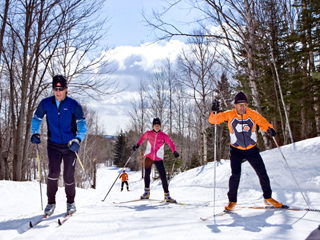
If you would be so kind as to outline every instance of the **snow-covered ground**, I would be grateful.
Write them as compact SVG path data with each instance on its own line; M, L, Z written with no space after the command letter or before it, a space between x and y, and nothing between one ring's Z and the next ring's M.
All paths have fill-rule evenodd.
M207 221L202 221L199 217L208 217L223 210L224 206L227 202L228 180L230 173L229 161L223 161L216 169L216 201L213 205L214 191L214 164L210 163L205 166L190 170L174 177L171 181L169 189L172 197L176 198L178 202L189 203L191 205L178 205L144 201L122 204L114 204L114 202L136 199L142 194L144 187L140 172L128 172L131 191L120 192L120 179L115 185L105 201L101 202L119 173L119 169L101 166L98 171L97 189L77 189L76 203L78 210L76 214L63 225L58 227L57 220L63 216L66 208L64 188L60 188L57 195L57 207L54 215L28 231L29 221L35 221L42 214L38 182L22 182L0 181L0 239L108 239L112 240L123 239L138 240L149 239L182 239L225 239L291 239L306 239L311 232L320 225L320 213L316 212L277 210L265 210L241 209L232 214L212 218ZM267 168L271 183L274 198L292 207L299 207L320 209L320 137L295 143L295 148L291 145L280 147L306 199L304 199L278 149L269 150L261 153ZM238 198L238 206L263 206L263 199L257 175L246 161L243 166ZM163 190L159 181L153 181L151 187L151 199L163 199ZM44 206L46 202L46 186L42 185Z

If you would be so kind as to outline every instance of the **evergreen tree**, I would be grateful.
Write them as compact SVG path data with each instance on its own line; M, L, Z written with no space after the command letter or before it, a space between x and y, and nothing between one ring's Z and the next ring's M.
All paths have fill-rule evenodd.
M233 98L232 89L230 85L227 77L225 73L222 73L220 79L217 83L215 92L217 96L217 98L220 102L221 110L224 111L233 108ZM228 125L223 123L217 126L217 162L223 158L225 159L229 157L229 144L230 140L229 135ZM215 126L211 125L206 129L208 138L208 162L214 161L214 138Z
M189 163L187 168L188 170L191 169L195 168L200 166L200 158L199 154L194 153L191 158L190 163Z
M164 165L166 170L167 178L168 180L173 177L176 173L179 173L179 171L181 168L183 164L182 160L181 159L181 155L179 158L175 158L170 147L165 147L164 158ZM173 167L173 172L171 174L172 169ZM174 165L174 169L173 166L173 164Z
M118 167L123 167L127 160L127 158L126 160L128 154L127 147L126 138L125 134L121 130L117 137L116 143L115 143L113 151L114 155L114 159L113 163Z
M320 2L317 0L298 0L295 4L301 9L301 13L297 22L297 28L296 35L298 36L299 42L298 46L300 47L298 53L300 53L301 63L301 73L303 91L303 95L301 109L302 118L301 137L302 139L316 136L320 134L320 105L319 101L320 91L320 83L317 78L314 77L314 73L319 72L319 65L315 63L319 59L320 29L319 27L320 23ZM315 122L312 120L315 119Z

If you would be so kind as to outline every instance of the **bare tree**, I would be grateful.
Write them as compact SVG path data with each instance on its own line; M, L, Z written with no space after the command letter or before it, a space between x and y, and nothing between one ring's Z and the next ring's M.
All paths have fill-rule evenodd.
M175 87L177 83L177 75L173 68L173 65L170 59L171 58L166 58L163 63L163 65L161 68L166 80L168 88L168 109L169 129L169 134L172 134L173 132L173 125L174 111L173 113L174 105L174 96L176 92L177 92Z
M165 127L166 123L168 120L164 118L167 114L168 108L168 96L169 98L167 80L164 72L160 70L159 68L157 72L157 69L151 77L150 75L150 79L148 82L147 95L149 102L148 116L151 118L158 117L160 118L162 122L162 126Z
M141 135L144 133L146 125L146 114L148 107L148 103L146 97L147 94L145 88L145 82L142 80L140 80L139 87L139 99L137 100L133 99L131 102L132 108L133 106L133 111L128 113L130 117L133 121L133 129L135 129L135 133L136 132Z
M0 61L1 63L1 58L3 47L3 42L7 20L10 2L9 0L6 0L2 9L4 9L3 14L2 16L1 14L1 20L0 39ZM3 145L2 138L3 140L2 129L2 122L0 118L0 179L3 179L3 175L4 163L2 155L3 149ZM2 107L2 103L4 99L3 93L4 95L3 87L4 87L2 83L0 81L0 117L2 114L1 115ZM2 69L0 72L0 77L2 74ZM0 78L1 80L1 76Z
M166 7L160 12L154 11L152 16L148 16L144 11L143 16L146 24L154 30L158 30L163 34L157 39L170 39L177 36L191 37L196 38L200 36L210 38L219 41L220 45L229 50L229 53L225 55L221 51L220 56L225 58L228 63L229 67L232 66L237 78L248 78L248 84L244 81L239 81L243 88L250 89L254 107L258 112L262 112L262 104L260 99L261 95L260 91L261 87L257 79L261 76L261 69L259 69L260 60L257 56L259 49L260 39L262 36L261 29L268 29L266 16L271 15L266 11L266 1L250 0L238 1L232 0L214 1L210 0L198 1L193 0L189 1L191 9L199 11L201 17L193 21L200 25L203 31L190 33L181 31L176 24L165 20L165 13L177 7L182 2L175 0L171 1L169 0ZM282 10L283 21L287 22L291 30L294 28L296 19L296 11L293 11L291 0L276 0L273 5L278 7ZM291 140L293 141L288 118L288 109L284 102L279 79L277 81L277 75L276 67L272 61L272 54L269 47L270 68L273 68L275 78L279 91L279 97L281 100L282 109L285 114L286 122L285 126L288 130ZM268 147L268 140L263 133L265 147ZM212 28L212 26L218 26L218 28Z
M211 73L216 62L215 51L213 46L205 37L197 37L190 40L188 45L189 49L183 50L178 58L178 66L182 73L179 81L189 89L185 92L189 95L189 98L193 99L199 113L199 120L198 118L200 137L200 154L201 164L205 164L207 161L207 135L205 130L207 127L207 117L209 113L208 109L210 97L214 91L215 83Z
M59 73L68 73L67 77L74 81L77 75L93 67L106 62L104 58L101 56L87 65L84 64L85 59L93 48L97 46L98 42L105 33L101 27L106 20L101 20L99 27L94 21L104 1L80 1L76 0L68 1L44 1L39 0L30 2L16 1L10 5L9 15L7 23L8 29L5 33L5 41L3 45L2 58L5 68L1 80L8 83L10 91L10 108L11 127L13 139L13 143L11 151L13 155L13 180L24 180L26 177L27 158L29 149L30 129L30 125L33 112L38 102L39 98L49 93L48 89L53 75ZM97 89L94 85L98 86L101 81L91 82L93 91L91 93L92 97ZM62 54L65 61L57 63L56 59L62 59ZM66 71L66 69L71 69L75 71ZM113 91L108 91L107 94L113 93ZM64 52L60 51L64 48ZM90 78L93 79L94 75Z

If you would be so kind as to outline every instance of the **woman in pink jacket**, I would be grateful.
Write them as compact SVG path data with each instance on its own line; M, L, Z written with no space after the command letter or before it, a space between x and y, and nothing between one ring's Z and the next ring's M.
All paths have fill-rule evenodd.
M167 134L161 131L161 122L159 118L153 118L153 130L150 130L144 133L136 145L133 146L133 151L139 148L140 145L148 138L147 146L145 154L145 176L144 180L145 184L145 191L141 198L142 199L149 199L150 193L150 176L152 164L155 164L159 173L164 191L165 197L165 201L175 203L176 201L172 198L170 196L168 188L168 184L166 176L166 173L163 161L164 153L164 143L167 143L170 147L175 157L178 159L179 155L173 142Z

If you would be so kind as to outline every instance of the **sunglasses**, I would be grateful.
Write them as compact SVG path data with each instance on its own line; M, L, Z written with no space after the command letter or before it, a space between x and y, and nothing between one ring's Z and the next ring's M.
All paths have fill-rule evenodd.
M53 91L63 91L67 88L64 87L61 87L57 88L59 87L55 87L54 86Z
M239 107L247 107L249 105L245 103L238 103L240 104L235 104Z

